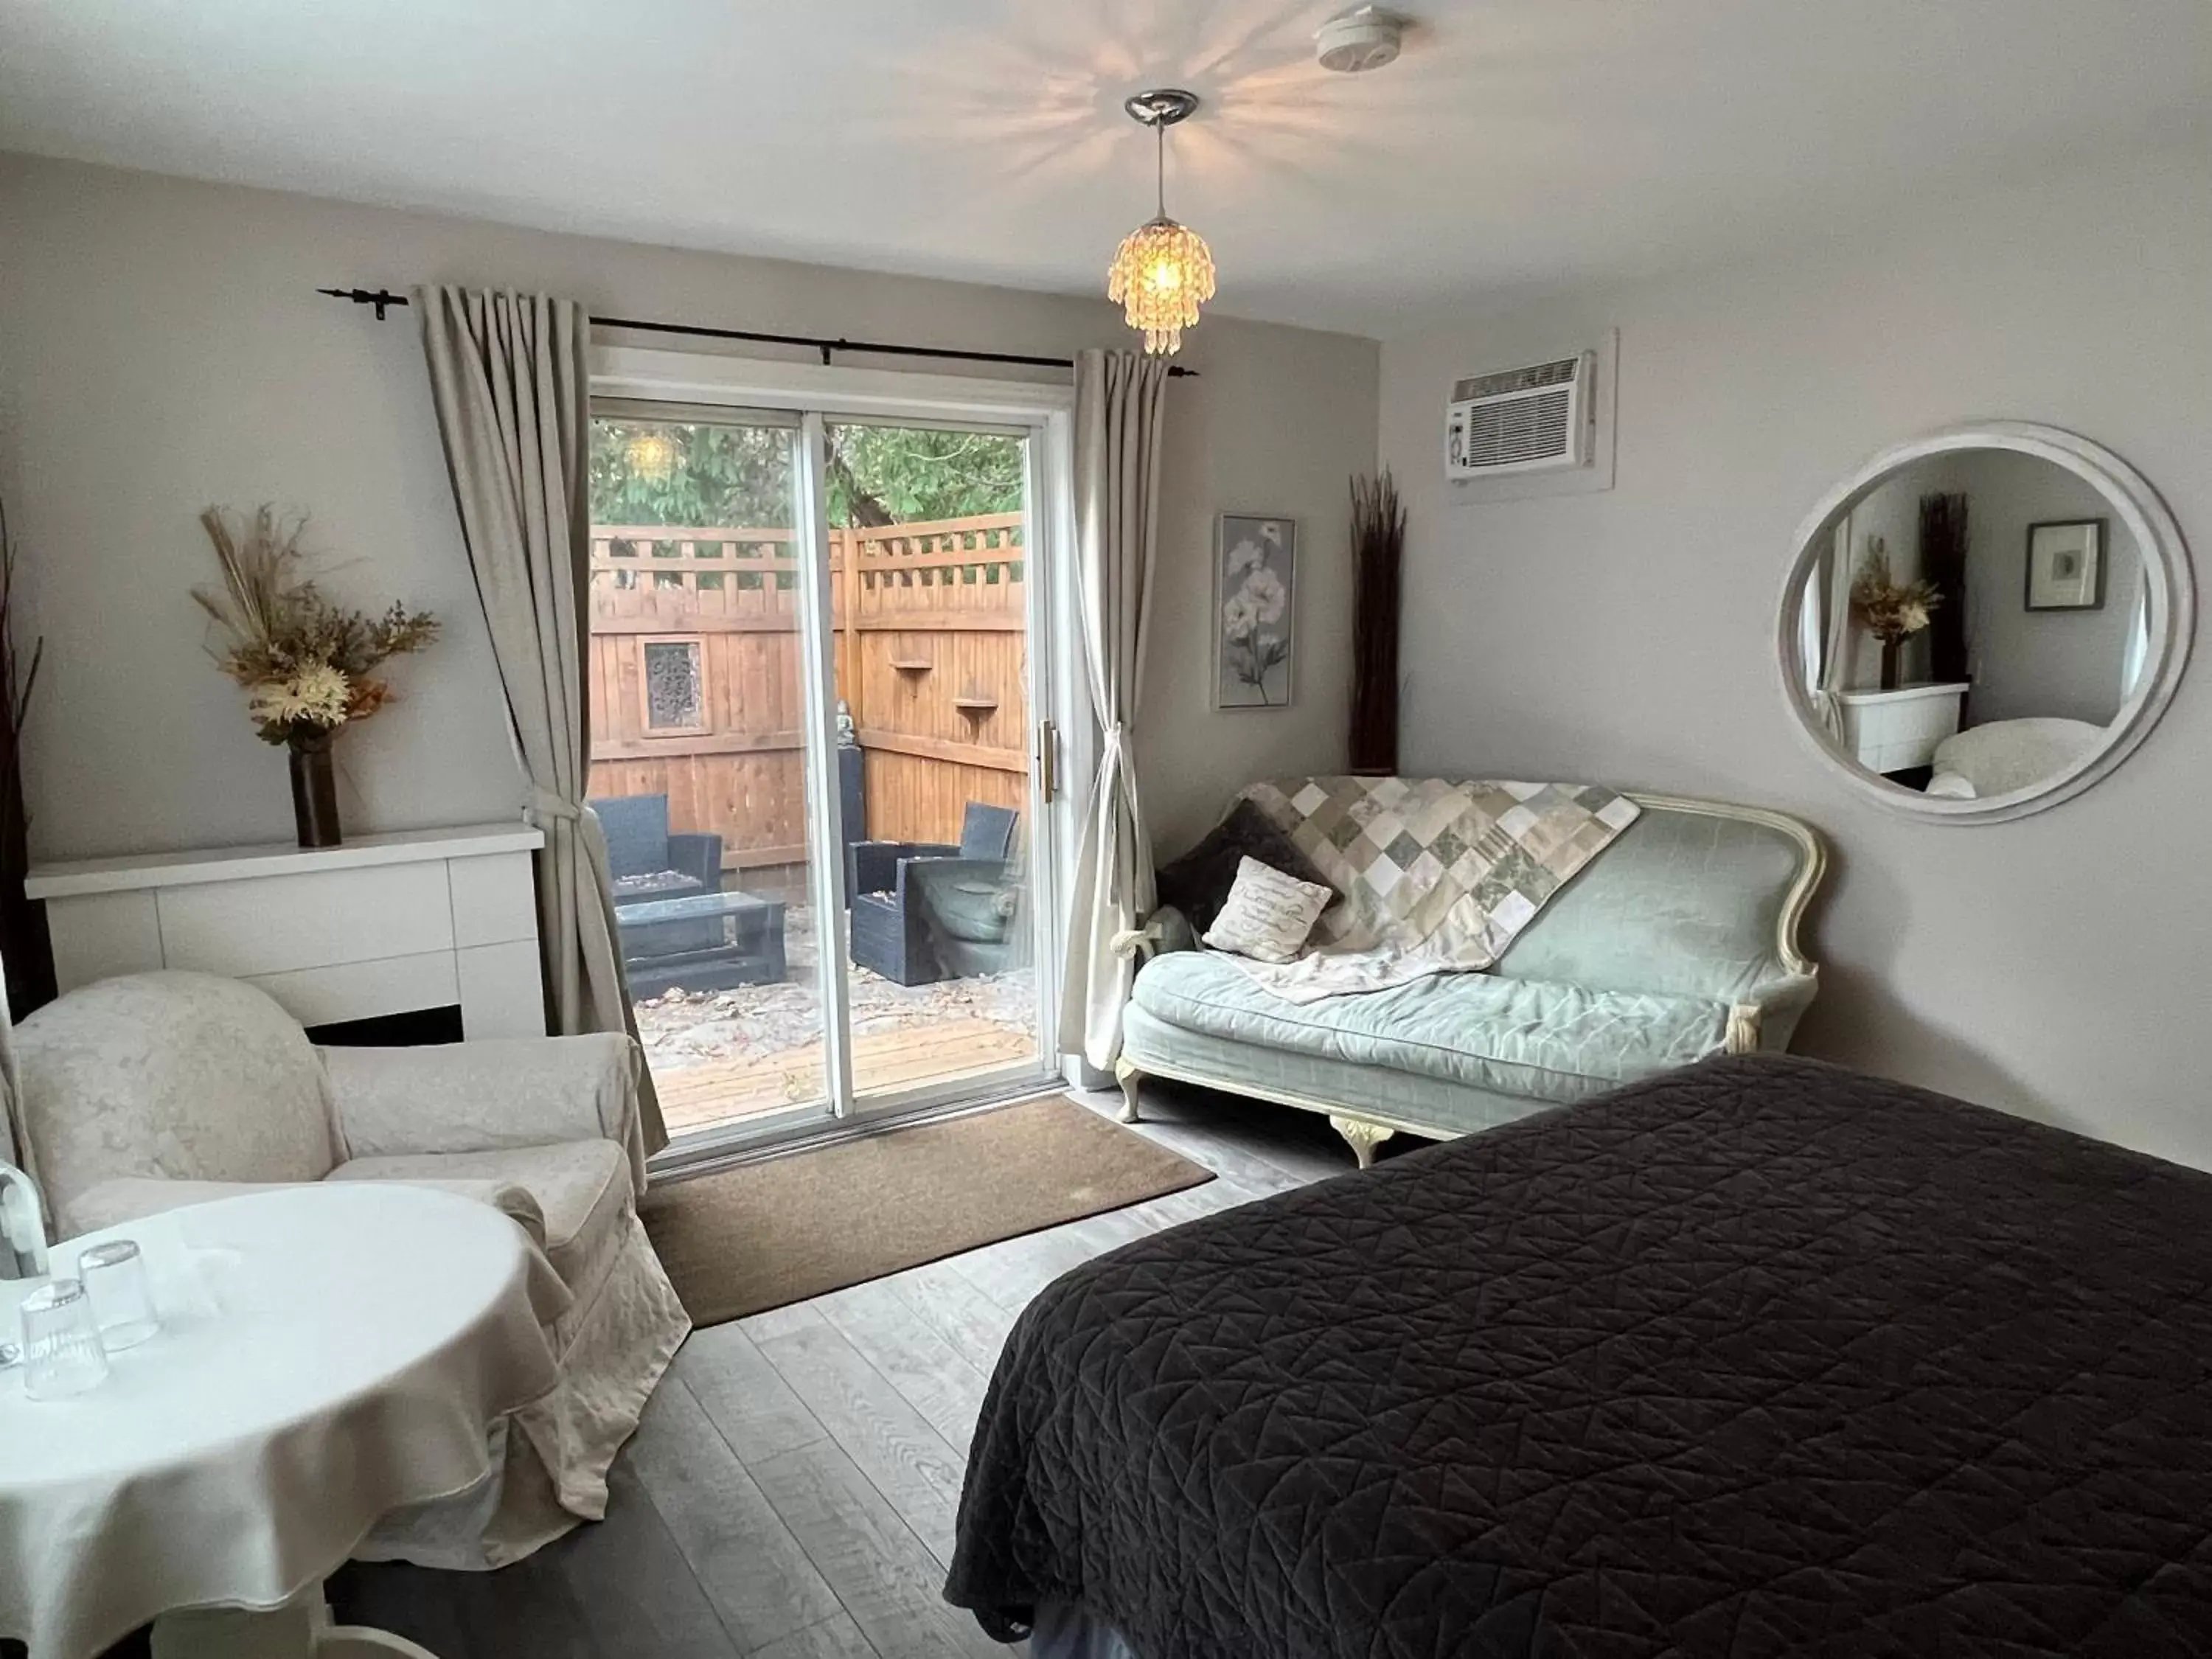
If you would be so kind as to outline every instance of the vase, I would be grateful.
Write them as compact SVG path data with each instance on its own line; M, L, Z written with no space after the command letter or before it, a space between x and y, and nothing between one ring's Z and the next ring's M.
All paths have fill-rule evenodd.
M1898 690L1900 684L1900 665L1902 639L1889 638L1881 641L1880 676L1880 689L1887 691Z
M342 842L332 757L333 732L325 732L312 737L294 737L289 743L291 790L298 843L302 848L336 847Z

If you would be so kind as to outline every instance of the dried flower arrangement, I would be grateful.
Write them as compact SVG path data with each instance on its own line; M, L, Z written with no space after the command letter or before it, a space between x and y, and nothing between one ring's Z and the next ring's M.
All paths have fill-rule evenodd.
M193 588L191 596L225 636L214 653L222 672L248 691L247 711L263 740L293 750L295 799L303 845L335 844L337 834L327 764L330 739L345 725L372 717L396 696L389 682L371 672L393 656L422 651L436 638L439 624L432 615L397 603L375 617L330 602L302 571L305 519L282 520L273 507L264 504L246 520L210 506L200 517L222 569L221 586ZM302 757L313 757L320 765L303 769L313 799L303 794ZM310 816L327 817L328 825L310 825Z
M224 510L210 507L201 516L224 576L220 589L194 588L193 598L228 637L216 656L222 671L249 691L248 711L264 740L276 745L313 738L374 714L394 696L391 685L369 672L393 655L419 652L435 638L439 625L428 612L410 612L398 602L377 618L332 605L301 571L305 520L281 521L273 507L264 505L246 522L235 526Z
M1878 538L1870 539L1868 553L1850 591L1853 617L1882 645L1881 689L1896 689L1899 647L1905 638L1927 629L1943 597L1933 583L1923 578L1899 583L1892 573L1885 541Z

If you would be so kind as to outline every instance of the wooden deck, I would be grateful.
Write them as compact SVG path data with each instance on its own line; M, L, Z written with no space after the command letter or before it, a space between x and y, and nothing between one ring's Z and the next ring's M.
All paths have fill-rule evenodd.
M817 1042L770 1054L654 1071L653 1077L666 1127L673 1134L784 1110L824 1098L822 1049ZM909 1027L861 1034L853 1043L855 1088L865 1093L887 1092L995 1068L1033 1058L1037 1051L1035 1036L981 1018L965 1016Z

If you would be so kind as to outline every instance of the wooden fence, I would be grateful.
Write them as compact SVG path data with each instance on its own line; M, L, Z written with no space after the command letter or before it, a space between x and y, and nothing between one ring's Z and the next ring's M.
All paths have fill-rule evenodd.
M761 871L805 859L798 567L789 529L608 526L593 527L590 594L591 795L668 794L673 829L720 833L726 868ZM866 834L882 839L956 842L967 801L1022 807L1027 804L1026 590L1018 513L830 532L837 690L852 714L863 757Z

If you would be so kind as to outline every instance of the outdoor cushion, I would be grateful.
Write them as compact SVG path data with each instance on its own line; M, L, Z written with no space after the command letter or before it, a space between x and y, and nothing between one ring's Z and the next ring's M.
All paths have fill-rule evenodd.
M996 944L1005 940L1019 903L1019 890L1011 879L1004 860L945 859L918 861L906 872L909 886L930 924L946 938L968 943Z
M1729 1009L1717 1000L1669 994L1596 991L1566 983L1505 979L1486 974L1439 974L1381 993L1290 1004L1258 985L1229 957L1214 951L1184 951L1158 957L1135 978L1134 1003L1159 1020L1213 1037L1358 1065L1370 1066L1558 1103L1567 1103L1723 1051Z
M662 870L615 878L610 884L618 902L681 897L704 891L704 884L697 878L678 871Z

